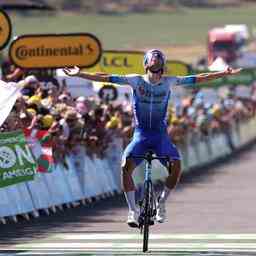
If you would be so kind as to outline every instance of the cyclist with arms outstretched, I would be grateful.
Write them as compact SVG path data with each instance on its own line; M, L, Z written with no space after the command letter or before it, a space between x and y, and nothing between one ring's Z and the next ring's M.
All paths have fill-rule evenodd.
M132 176L133 171L137 165L139 165L142 160L128 158L129 156L136 155L144 155L147 151L152 150L158 156L167 156L171 159L172 165L167 162L162 161L162 163L168 170L169 175L166 180L164 189L160 194L157 206L157 211L156 220L159 222L164 222L166 217L165 203L168 197L177 184L181 174L181 161L180 156L176 147L171 141L167 133L167 109L172 87L176 85L182 85L189 86L198 83L203 82L222 77L239 73L240 69L235 70L229 67L225 71L199 74L188 76L164 76L165 62L165 57L163 53L155 48L145 53L143 64L145 71L144 75L135 74L127 75L116 75L96 74L82 73L78 67L71 69L65 67L64 72L70 76L76 76L87 79L102 82L108 82L121 85L130 85L133 92L133 108L135 128L132 140L124 151L122 161L122 180L123 188L129 209L127 223L130 227L138 227L139 210L136 205L135 200L135 187Z

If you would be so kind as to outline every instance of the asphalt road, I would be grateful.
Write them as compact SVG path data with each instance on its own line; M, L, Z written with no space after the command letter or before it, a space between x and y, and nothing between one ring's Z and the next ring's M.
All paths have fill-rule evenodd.
M176 191L171 194L167 204L168 219L167 223L154 225L151 229L150 244L150 255L157 255L242 255L256 255L256 215L255 198L256 190L255 186L256 178L256 146L247 151L242 153L220 164L200 170L196 175L183 178ZM142 237L137 229L131 229L126 225L127 209L123 196L116 197L96 202L86 206L69 209L28 221L21 218L20 222L0 225L0 248L10 255L31 255L36 253L40 255L46 255L46 252L59 252L61 256L65 253L72 255L140 255Z

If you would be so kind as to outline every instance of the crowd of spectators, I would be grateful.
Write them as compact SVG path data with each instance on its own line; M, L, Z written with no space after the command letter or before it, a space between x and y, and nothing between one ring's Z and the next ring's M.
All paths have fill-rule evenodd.
M124 148L128 144L133 131L132 111L130 105L126 103L115 104L103 102L97 97L87 97L81 96L74 98L70 93L65 86L58 86L48 83L46 88L43 82L39 82L37 78L33 77L23 90L14 107L11 113L1 128L1 131L11 131L21 129L30 129L47 130L51 136L53 144L53 151L55 162L62 161L66 155L76 149L77 145L84 146L88 155L91 156L95 154L99 157L103 158L108 147L117 137L122 138ZM185 147L189 143L193 143L193 139L202 137L202 139L223 132L229 137L229 132L232 125L239 127L240 121L246 120L255 115L256 103L256 83L250 87L251 92L250 97L244 98L239 97L236 93L236 87L228 86L225 95L219 95L216 102L210 104L204 100L204 93L198 89L192 90L190 94L182 99L179 104L169 106L168 133L175 144L179 147ZM228 140L229 145L233 150L232 140Z
M256 105L256 83L248 87L248 96L244 97L239 96L236 90L236 86L227 85L223 93L217 93L217 99L213 102L209 103L205 98L203 91L197 89L192 92L191 95L184 98L179 106L175 108L170 108L169 123L168 131L174 143L181 147L187 146L188 143L196 143L199 139L203 140L220 133L222 133L226 136L228 145L234 151L234 144L231 137L231 128L235 127L239 133L240 123L248 120L255 115Z

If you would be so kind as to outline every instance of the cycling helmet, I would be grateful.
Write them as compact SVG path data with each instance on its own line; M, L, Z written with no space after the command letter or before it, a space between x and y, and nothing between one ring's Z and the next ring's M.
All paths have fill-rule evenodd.
M145 70L149 70L148 69L152 72L158 72L161 70L163 73L165 62L165 58L164 54L160 51L156 49L151 49L153 50L150 50L145 53L143 63Z

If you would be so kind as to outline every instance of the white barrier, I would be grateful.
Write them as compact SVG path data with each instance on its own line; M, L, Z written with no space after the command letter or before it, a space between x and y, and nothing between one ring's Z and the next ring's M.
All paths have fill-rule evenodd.
M11 200L10 202L12 195L13 194L9 195L11 194L8 195L8 191L7 187L5 188L0 189L0 199L1 197L0 204L0 215L1 217L8 216L12 216L17 214L17 209L15 204L14 206Z
M116 182L115 181L113 169L112 171L108 161L106 160L108 159L103 159L100 161L102 168L103 172L104 171L109 183L109 192L118 191L118 186ZM120 162L119 163L120 165Z
M15 215L19 214L30 213L28 212L33 212L35 208L34 208L32 199L30 194L27 188L26 183L21 183L19 184L18 184L6 187L1 189L1 190L5 190L11 207L15 209ZM4 217L5 216L0 216L0 217Z
M72 202L72 196L70 192L65 174L68 170L60 163L58 164L57 164L52 172L44 174L45 179L46 179L51 196L53 201L52 200L52 205L59 205L68 203Z
M81 187L79 182L77 172L76 174L75 160L73 155L68 156L70 157L66 157L66 162L68 166L68 171L64 172L67 179L67 182L72 199L72 201L77 201L83 199L83 195Z
M113 188L111 188L111 183L109 177L107 175L106 170L105 170L103 165L102 164L102 160L96 157L95 156L94 161L95 169L97 170L98 180L98 181L101 185L102 191L103 194L108 192L113 191Z
M37 173L33 181L26 182L27 188L31 196L33 205L35 209L46 209L53 205L52 204L51 196L48 189L46 189L46 183L45 185L43 174L39 173Z
M122 148L122 143L121 139L117 138L110 146L106 153L107 156L103 159L87 155L84 147L78 147L77 152L65 158L67 168L61 163L57 164L51 173L37 174L34 180L6 187L0 189L0 218L20 214L29 213L39 209L44 209L70 203L81 200L99 196L121 191L120 174L120 168ZM228 139L227 134L216 134L200 140L194 134L192 143L185 147L181 153L183 157L183 163L184 171L189 171L191 168L212 162L219 158L223 158L231 153L231 146ZM255 139L256 135L255 129L256 125L256 117L238 126L234 125L230 134L233 143L236 148L240 147ZM163 179L167 176L167 172L157 161L154 165L153 180ZM139 167L134 173L135 184L139 184L143 182L143 168Z
M93 164L90 158L88 158L90 157L85 155L84 159L83 174L84 172L82 183L83 181L83 187L84 197L86 198L90 198L95 196L96 195L100 194L100 191L98 191L98 184L92 168L94 168Z
M107 149L106 154L106 159L108 163L109 167L112 172L113 178L117 188L117 192L121 192L121 181L120 177L121 171L121 164L120 166L123 148L123 142L121 138L120 137L116 137L110 144Z

